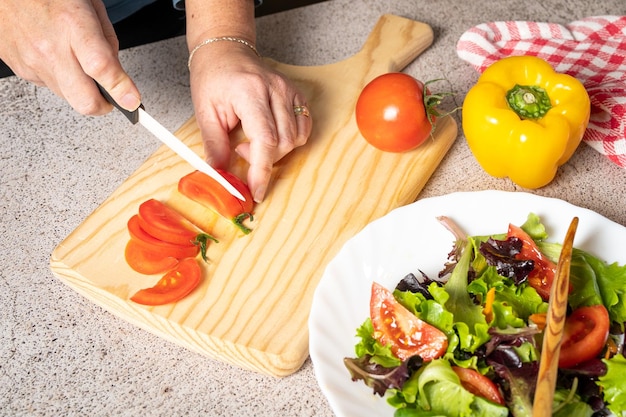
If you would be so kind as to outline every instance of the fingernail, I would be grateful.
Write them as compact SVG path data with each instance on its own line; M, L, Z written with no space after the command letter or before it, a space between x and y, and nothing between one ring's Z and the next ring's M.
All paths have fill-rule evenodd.
M267 189L266 185L260 185L255 191L253 198L256 203L261 203L263 200Z
M139 98L139 97L129 93L129 94L124 95L119 102L119 105L126 109L130 111L134 111L135 110L140 106L141 102Z
M249 154L243 149L242 149L241 144L234 148L235 149L234 149L238 156L245 160L247 162L249 162L249 157L248 159Z

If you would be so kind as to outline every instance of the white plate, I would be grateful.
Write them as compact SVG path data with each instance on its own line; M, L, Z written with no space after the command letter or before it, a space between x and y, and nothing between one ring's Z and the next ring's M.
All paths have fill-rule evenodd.
M550 241L561 242L572 218L577 215L580 219L574 245L610 263L626 264L626 228L592 211L575 206L563 201L519 192L482 191L457 193L421 200L395 210L370 224L346 243L339 253L328 265L315 293L309 320L310 342L310 353L318 382L332 409L340 417L393 416L394 409L361 382L352 382L343 362L343 357L354 357L355 331L368 316L371 284L375 280L391 290L409 272L418 273L418 268L434 278L441 269L453 244L453 236L436 220L437 216L445 215L451 218L469 235L483 235L506 232L509 223L522 225L530 212L539 215L546 226Z

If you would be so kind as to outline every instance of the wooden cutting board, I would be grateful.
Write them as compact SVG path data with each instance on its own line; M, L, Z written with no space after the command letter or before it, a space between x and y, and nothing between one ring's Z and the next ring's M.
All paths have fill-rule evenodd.
M267 60L295 82L307 96L314 123L313 133L307 145L294 151L277 164L266 200L256 207L251 235L243 235L232 224L180 195L176 189L178 178L194 170L166 147L161 147L53 251L51 269L58 278L84 296L116 315L142 328L199 353L244 368L275 376L285 376L299 369L309 354L307 321L314 291L327 263L334 257L344 243L369 223L397 207L413 202L456 138L458 126L450 116L438 120L434 137L416 150L403 154L384 153L370 146L358 133L353 110L360 91L375 76L392 71L400 71L432 43L434 33L426 24L391 15L383 15L361 50L346 60L323 66L299 67ZM199 288L178 303L150 308L135 304L128 299L139 289L153 286L160 277L141 275L130 269L124 259L124 248L129 238L125 224L143 202L151 197L166 202L220 240L209 249L210 264L203 264L203 280ZM192 117L175 133L201 156L201 138L195 121ZM234 158L231 169L244 178L246 165ZM241 130L233 133L233 142L244 140Z

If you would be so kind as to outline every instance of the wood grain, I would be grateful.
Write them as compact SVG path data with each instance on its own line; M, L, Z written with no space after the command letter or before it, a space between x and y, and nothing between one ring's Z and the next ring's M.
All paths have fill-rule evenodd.
M176 181L193 169L167 148L161 147L70 235L52 252L51 270L62 281L100 306L140 327L197 352L240 367L276 376L285 376L298 370L309 354L307 322L314 291L326 265L346 241L373 220L415 199L456 138L458 126L450 116L438 120L433 139L414 151L401 154L384 153L373 148L360 137L353 115L354 103L365 84L381 73L401 70L432 43L433 33L429 25L396 16L383 15L360 51L346 60L322 66L302 67L267 61L295 82L307 96L314 123L313 133L307 145L294 151L276 165L267 199L256 208L251 234L243 235L231 224L176 192ZM219 239L220 243L211 245L208 254L211 261L203 266L204 278L199 288L179 303L147 309L128 300L136 290L154 285L159 276L144 276L133 271L126 265L123 255L127 239L126 222L147 198L160 198ZM201 138L193 116L175 134L198 153L202 154ZM233 159L231 170L244 177L246 167L241 159ZM233 145L245 139L241 130L232 133Z
M569 280L573 243L579 220L578 217L573 217L565 237L558 263L555 278L550 293L549 307L546 320L546 327L544 333L538 374L533 403L533 417L551 416L558 369L559 355L566 317L570 285Z

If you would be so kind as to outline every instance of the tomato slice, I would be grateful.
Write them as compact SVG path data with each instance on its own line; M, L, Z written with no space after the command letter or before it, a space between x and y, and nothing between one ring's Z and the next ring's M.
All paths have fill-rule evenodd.
M243 181L233 174L227 171L218 169L217 171L245 197L246 201L242 201L229 193L226 189L215 180L206 174L199 171L194 171L180 179L178 185L178 190L184 195L194 201L206 207L215 211L222 216L231 220L245 232L250 232L241 227L241 223L245 218L250 217L254 207L254 201L248 187Z
M198 246L180 245L165 242L150 235L140 227L138 215L134 215L129 220L127 224L128 229L131 239L138 244L148 250L161 255L164 257L171 257L179 259L190 257L195 257L199 252Z
M447 336L437 328L420 319L398 302L396 300L391 292L379 284L373 282L371 291L370 314L374 330L374 337L384 345L389 345L395 356L402 360L406 360L413 356L418 355L425 361L429 361L441 357L446 351L448 344Z
M607 309L602 305L580 307L574 310L571 315L566 318L559 356L559 368L569 368L586 361L592 359L601 353L606 343L609 333L610 321Z
M497 404L504 405L505 403L503 396L496 384L487 377L475 370L457 366L453 366L452 368L459 378L462 386L468 391L475 395L479 396Z
M163 273L172 269L177 265L179 261L177 258L169 256L163 256L161 253L147 249L132 239L130 239L127 244L125 250L125 257L126 261L131 268L137 272L148 275Z
M134 294L130 299L139 304L154 306L176 302L183 298L196 288L200 282L201 274L201 269L197 261L193 258L187 258L180 261L176 267L165 274L157 283L154 287L143 289Z
M152 236L163 241L180 245L193 246L193 242L197 235L202 233L198 228L178 212L155 199L149 199L139 206L138 220L142 229Z
M528 280L529 285L535 289L542 299L547 301L549 299L550 291L556 272L556 264L541 253L533 239L520 227L510 224L508 230L507 237L517 237L523 242L521 251L515 259L534 260L534 268L529 275Z

